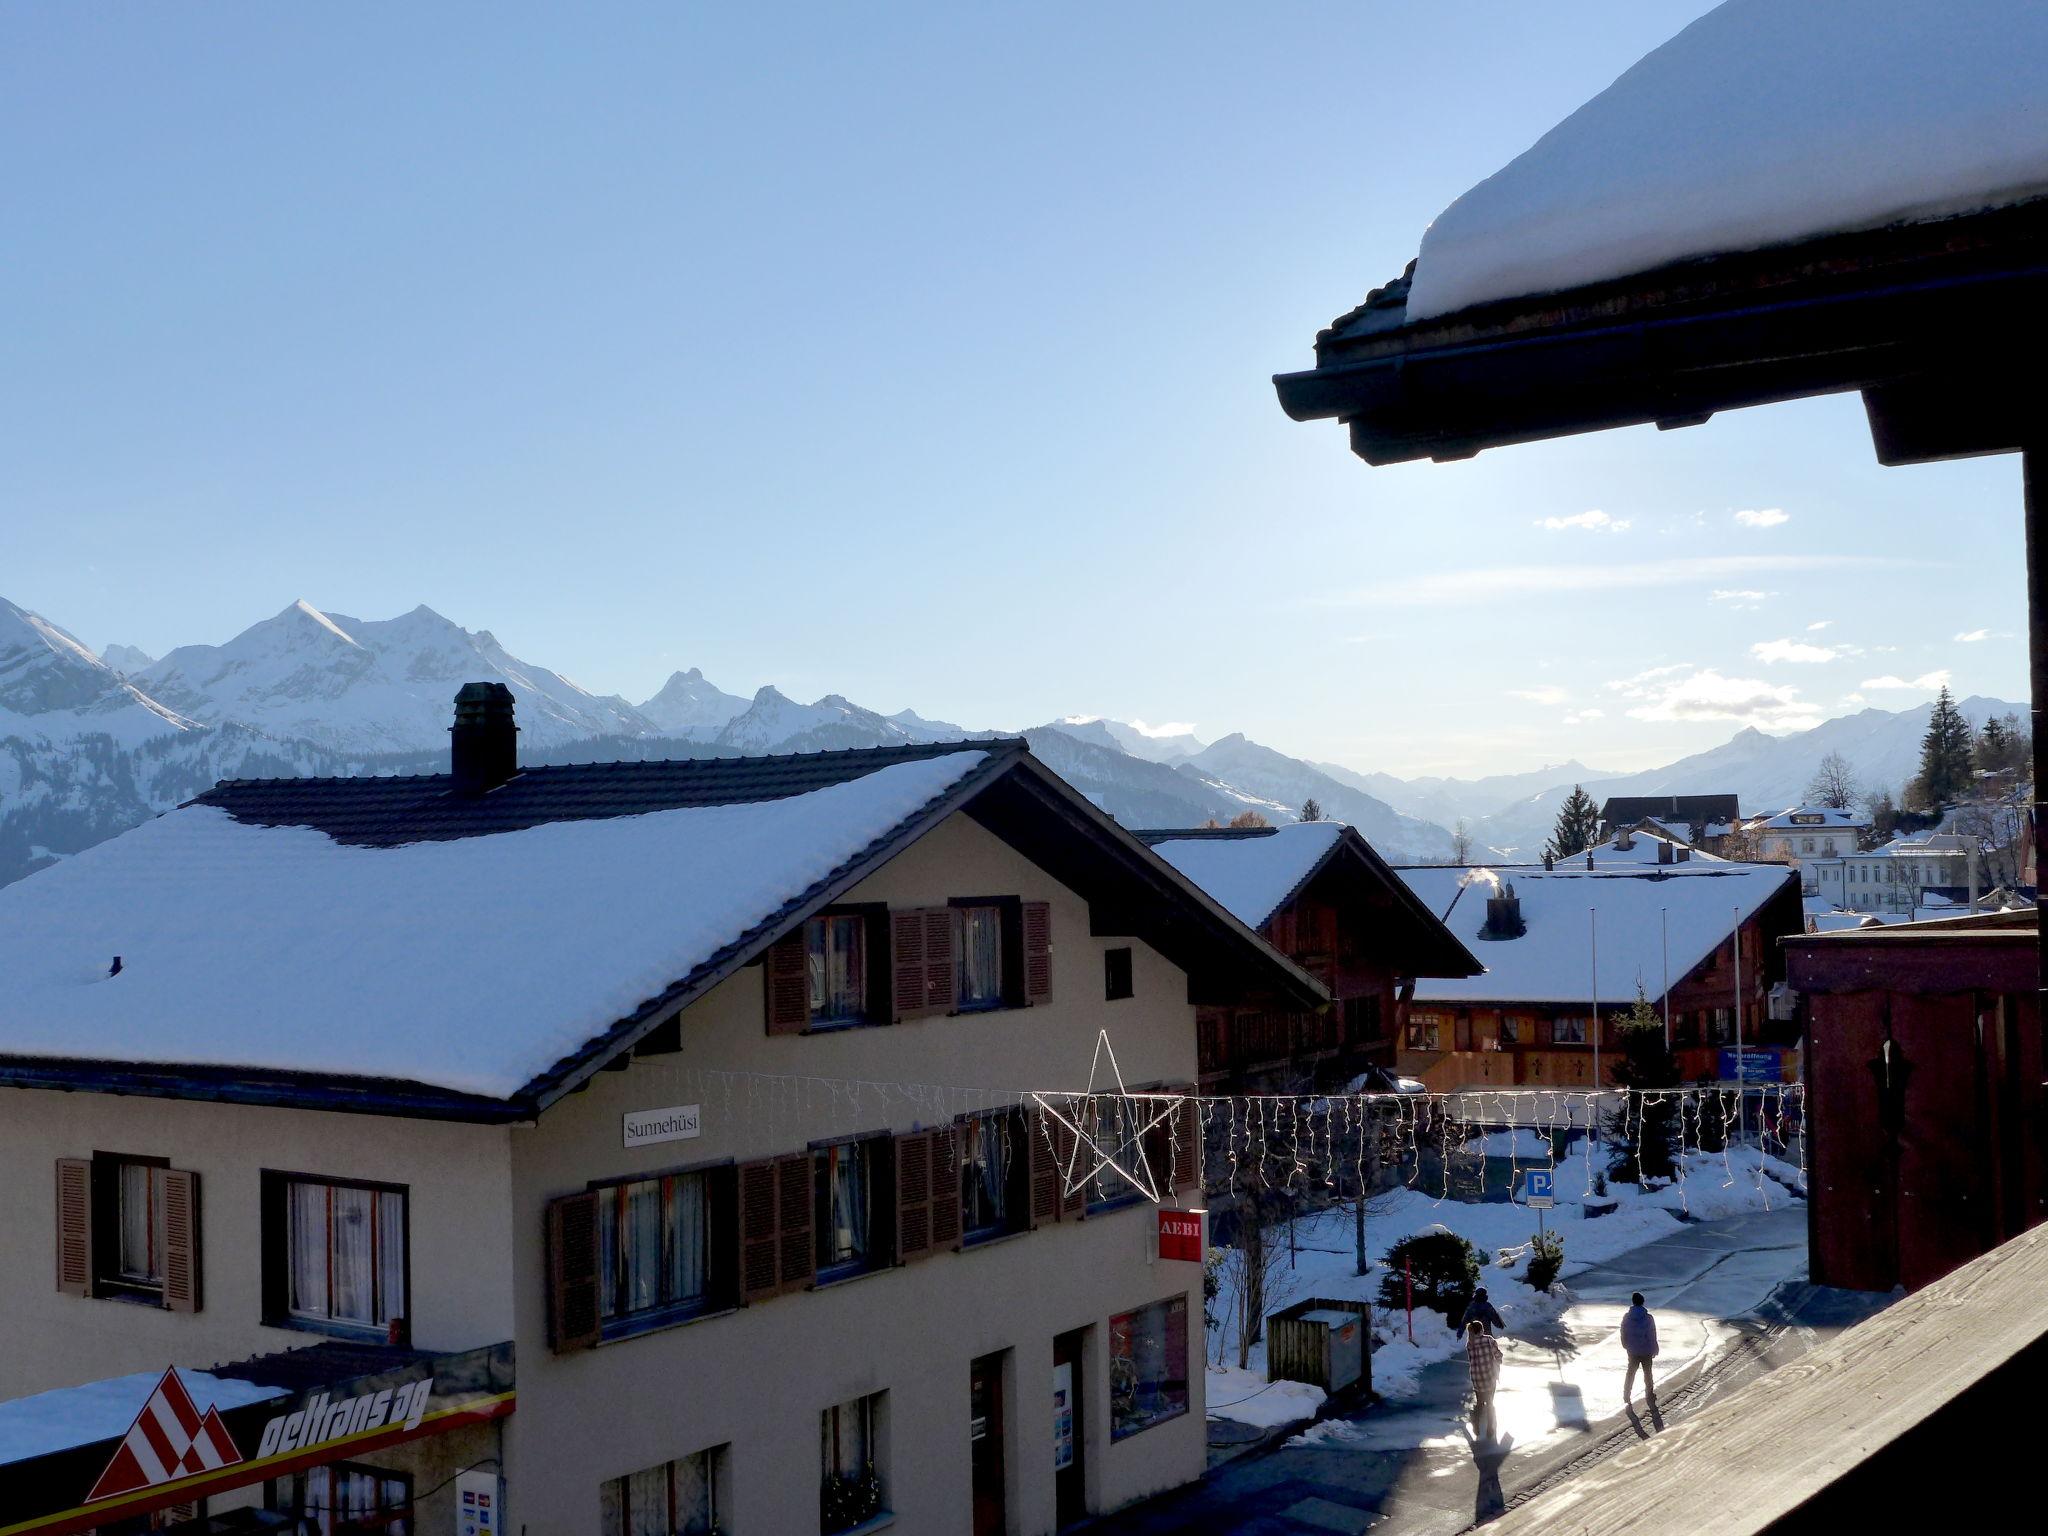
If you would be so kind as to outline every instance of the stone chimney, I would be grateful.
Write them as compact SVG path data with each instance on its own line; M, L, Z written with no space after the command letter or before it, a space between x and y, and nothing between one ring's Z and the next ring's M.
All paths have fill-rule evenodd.
M1670 841L1659 839L1657 847L1657 861L1659 865L1669 865L1673 860L1673 845Z
M503 683L473 682L463 685L456 696L454 723L451 728L451 771L456 793L479 796L505 783L518 772L513 694Z
M1503 884L1498 894L1488 897L1486 922L1479 936L1483 939L1498 940L1518 938L1526 932L1526 926L1521 916L1518 897L1515 893L1513 884Z
M1633 829L1624 827L1618 830L1614 837L1614 846L1618 852L1627 852L1632 851L1634 834Z

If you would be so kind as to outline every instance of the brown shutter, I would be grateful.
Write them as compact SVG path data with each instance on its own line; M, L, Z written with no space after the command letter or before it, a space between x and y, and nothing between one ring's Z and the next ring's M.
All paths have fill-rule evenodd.
M809 986L805 927L800 925L795 931L771 945L764 961L764 992L766 1003L766 1030L770 1035L801 1033L809 1024Z
M1536 1019L1534 1025L1534 1038L1532 1043L1542 1046L1550 1046L1553 1042L1553 1023L1550 1017L1544 1016Z
M56 1282L59 1292L83 1297L91 1293L93 1273L92 1244L92 1162L88 1159L57 1159L56 1164Z
M932 1247L931 1216L932 1192L932 1136L921 1132L898 1136L895 1141L897 1260L901 1263L929 1257Z
M548 1253L550 1347L558 1354L589 1348L598 1342L601 1329L598 1192L587 1192L551 1200L546 1207L546 1233Z
M925 942L924 946L926 1006L936 1012L949 1012L957 1005L958 997L956 971L957 929L953 910L941 907L925 911Z
M1087 1153L1079 1145L1079 1137L1066 1124L1056 1119L1052 1123L1056 1167L1055 1188L1059 1193L1061 1219L1085 1219L1087 1203L1093 1179L1083 1178L1094 1159L1083 1160ZM1078 1182L1071 1192L1066 1191L1067 1172L1071 1168ZM1076 1119L1088 1113L1087 1105L1081 1104L1075 1111Z
M777 1191L778 1271L779 1289L784 1292L802 1290L812 1281L815 1271L813 1228L813 1156L809 1152L779 1157L774 1163Z
M1204 1156L1204 1129L1200 1106L1194 1088L1183 1086L1175 1090L1190 1095L1176 1107L1175 1133L1171 1177L1172 1186L1175 1191L1199 1190L1203 1184Z
M200 1225L200 1192L197 1172L164 1169L161 1175L164 1181L164 1305L169 1311L197 1313L201 1308Z
M1054 1123L1042 1110L1027 1111L1025 1135L1027 1144L1030 1223L1033 1227L1059 1219L1061 1202L1061 1172L1055 1157L1051 1134Z
M956 1248L960 1244L964 1222L960 1174L962 1125L935 1130L931 1135L931 1242L934 1250Z
M1026 901L1021 906L1023 939L1024 996L1027 1006L1050 1000L1052 980L1050 903L1041 901Z
M921 1014L925 1007L925 926L923 909L895 909L890 912L890 936L893 997L892 1013L898 1021Z
M742 1301L749 1304L779 1294L778 1257L780 1234L777 1206L778 1182L774 1160L764 1160L741 1165L737 1171L739 1215L739 1294Z

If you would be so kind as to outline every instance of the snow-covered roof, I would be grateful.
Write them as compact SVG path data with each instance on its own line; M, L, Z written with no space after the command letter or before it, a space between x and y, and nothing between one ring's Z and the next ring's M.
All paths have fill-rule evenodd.
M1287 824L1261 836L1207 838L1198 835L1152 841L1153 850L1250 928L1259 930L1335 848L1344 830L1342 823L1323 822Z
M0 1401L0 1465L30 1459L124 1435L164 1375L158 1369ZM179 1367L176 1374L198 1410L228 1409L286 1395L286 1388Z
M1406 304L1411 322L1500 299L1578 288L1688 259L2001 206L2048 194L2048 9L2033 0L1728 0L1638 62L1519 157L1455 201L1424 234Z
M1802 831L1867 828L1872 824L1868 815L1851 809L1804 805L1789 808L1775 815L1750 824L1759 830Z
M351 846L307 825L251 825L214 806L192 804L0 891L0 1055L272 1070L400 1080L504 1100L719 953L953 789L991 754L964 749L884 767L841 783L759 803L703 805L387 847Z
M1598 994L1602 1007L1626 1005L1640 983L1654 1000L1664 993L1665 943L1668 937L1669 977L1674 985L1710 955L1738 927L1788 886L1797 891L1797 872L1785 866L1716 861L1649 869L1501 867L1491 872L1514 887L1526 931L1514 939L1482 938L1491 884L1485 875L1458 866L1402 867L1400 876L1448 925L1487 968L1483 975L1462 979L1420 979L1415 992L1418 1003L1588 1003L1594 990L1593 955L1597 934Z
M1661 847L1670 851L1664 855L1666 868L1677 862L1727 862L1718 856L1699 850L1678 837L1667 837L1640 831L1632 831L1627 834L1628 848L1621 847L1622 834L1598 844L1567 861L1582 869L1587 855L1591 854L1596 868L1615 866L1659 865ZM1679 859L1679 850L1684 850L1684 860Z

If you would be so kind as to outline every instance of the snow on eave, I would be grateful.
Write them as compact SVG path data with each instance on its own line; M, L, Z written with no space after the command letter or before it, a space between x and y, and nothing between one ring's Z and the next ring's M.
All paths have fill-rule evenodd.
M1729 0L1650 53L1513 161L1455 201L1425 232L1407 299L1410 323L1502 300L1578 289L1695 259L2007 206L2048 194L2048 10L2030 0L1832 0Z

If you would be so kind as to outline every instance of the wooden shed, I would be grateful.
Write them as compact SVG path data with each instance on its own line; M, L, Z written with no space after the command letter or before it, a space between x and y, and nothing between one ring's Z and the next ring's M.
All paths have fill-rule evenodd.
M1837 932L1786 940L1790 983L1810 1000L1807 1073L1811 1101L1809 1222L1812 1278L1820 1283L1865 1290L1918 1289L2048 1218L2048 1090L2044 1090L2043 1030L2036 986L2036 917L2025 912Z

